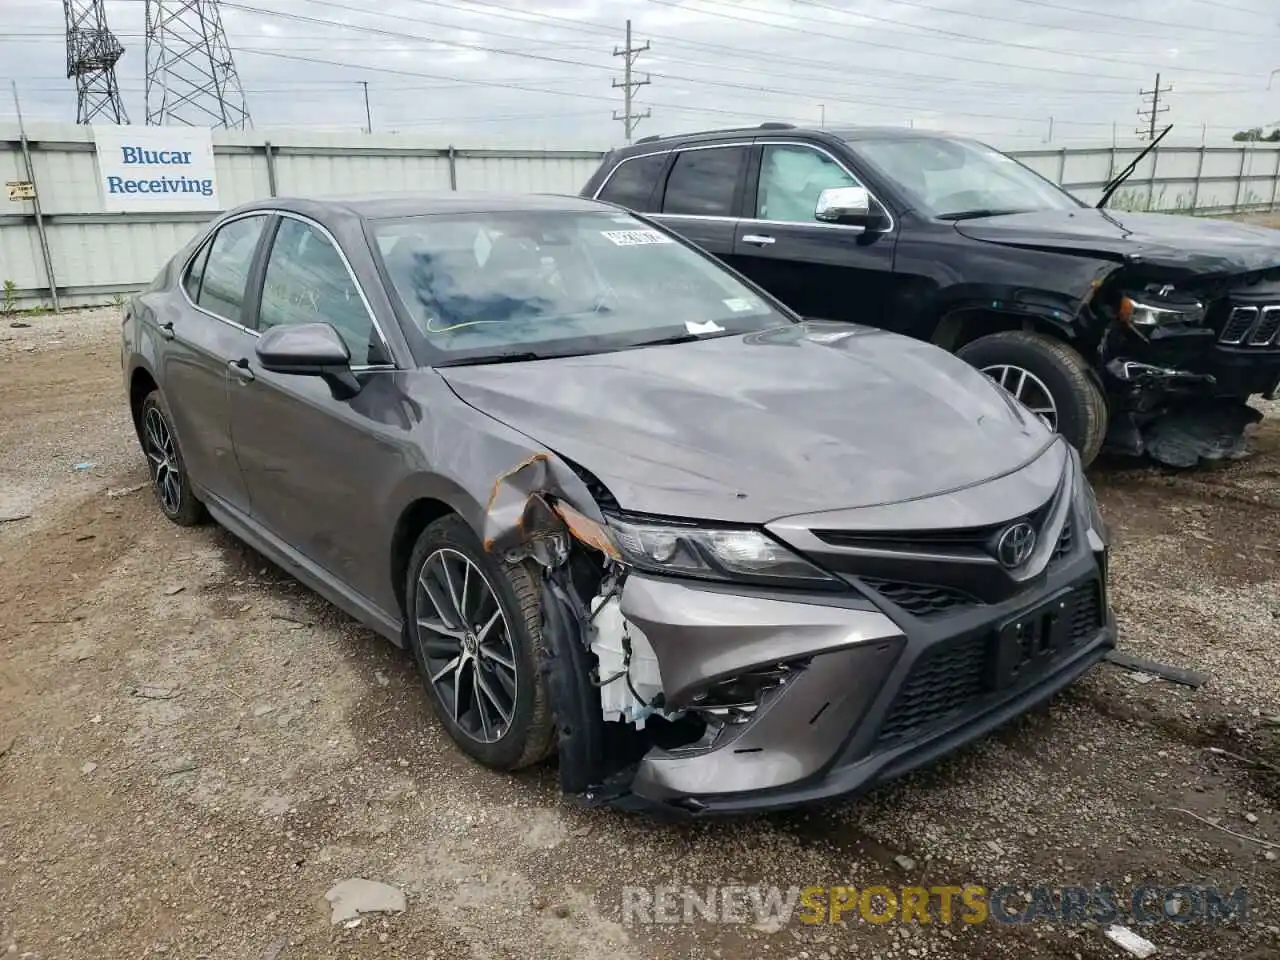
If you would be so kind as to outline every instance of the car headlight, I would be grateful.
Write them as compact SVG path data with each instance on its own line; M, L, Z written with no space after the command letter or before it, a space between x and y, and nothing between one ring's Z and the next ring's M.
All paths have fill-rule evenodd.
M624 561L642 571L720 580L753 581L766 584L841 587L843 582L823 571L762 532L750 529L710 528L628 520L610 516L608 520L609 532Z
M1163 325L1174 324L1197 324L1203 321L1205 314L1205 307L1201 302L1191 299L1179 301L1161 302L1151 297L1126 295L1121 297L1118 308L1119 319L1130 326L1143 330L1149 330Z

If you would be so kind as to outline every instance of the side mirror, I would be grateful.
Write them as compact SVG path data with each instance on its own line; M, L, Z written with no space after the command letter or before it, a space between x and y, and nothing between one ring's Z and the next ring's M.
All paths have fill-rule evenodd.
M817 221L825 223L871 227L879 226L884 220L882 213L878 209L874 209L869 193L864 187L856 186L827 188L820 193L816 202L814 216Z
M283 374L321 377L327 382L336 397L343 400L360 392L361 385L350 370L350 351L335 329L328 323L309 323L274 327L266 331L258 340L255 351L259 363L264 370Z

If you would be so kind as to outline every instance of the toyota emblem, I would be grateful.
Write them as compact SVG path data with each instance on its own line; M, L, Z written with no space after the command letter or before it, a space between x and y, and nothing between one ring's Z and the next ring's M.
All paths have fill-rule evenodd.
M1035 529L1029 522L1021 521L1008 526L1001 534L996 544L996 557L1004 567L1011 569L1021 566L1029 559L1035 548L1037 537Z

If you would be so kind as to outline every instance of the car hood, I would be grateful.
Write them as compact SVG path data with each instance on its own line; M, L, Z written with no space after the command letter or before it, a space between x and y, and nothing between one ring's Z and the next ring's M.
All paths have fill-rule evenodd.
M1077 210L1040 211L959 221L955 229L968 238L1006 245L1058 251L1121 260L1136 260L1161 267L1189 270L1197 274L1221 275L1262 270L1280 266L1280 231L1227 221L1180 215L1129 212L1081 208Z
M1009 473L1034 459L1055 439L1045 426L974 368L930 344L867 328L809 322L761 333L576 357L527 362L441 368L439 372L462 401L525 434L601 479L624 510L665 516L758 523L793 514L897 502L946 492Z

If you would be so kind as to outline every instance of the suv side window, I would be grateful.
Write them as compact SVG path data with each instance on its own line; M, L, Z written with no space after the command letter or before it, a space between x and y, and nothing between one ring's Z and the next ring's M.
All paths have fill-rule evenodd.
M288 217L282 217L267 264L258 320L259 331L282 325L322 322L332 325L348 346L353 367L389 363L369 312L344 261L327 236L305 222Z
M679 153L668 179L662 210L666 214L676 214L731 217L736 214L733 203L737 186L748 156L748 147L737 146L689 150Z
M202 276L195 302L202 308L220 317L241 325L248 325L242 314L246 288L258 243L267 219L266 215L247 217L233 221L220 228L209 246L209 251L202 264Z
M755 217L760 220L798 222L812 222L819 193L828 188L862 185L835 161L824 153L806 146L765 144L763 151L757 194Z
M652 210L651 196L667 160L667 154L657 154L625 160L613 170L598 198L642 213Z

